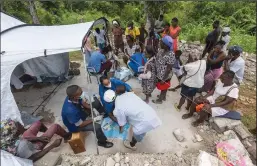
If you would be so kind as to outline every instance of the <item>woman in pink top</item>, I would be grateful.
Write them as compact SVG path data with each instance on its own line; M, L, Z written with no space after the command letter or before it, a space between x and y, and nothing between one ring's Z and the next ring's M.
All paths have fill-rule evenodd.
M178 19L175 17L174 17L171 22L170 31L169 29L170 33L171 38L172 36L173 42L173 52L176 52L178 49L178 37L181 30L181 29L178 25Z

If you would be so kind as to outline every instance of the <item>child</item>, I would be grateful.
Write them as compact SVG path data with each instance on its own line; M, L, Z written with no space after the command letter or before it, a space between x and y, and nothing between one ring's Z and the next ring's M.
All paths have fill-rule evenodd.
M143 93L146 95L145 103L149 103L149 97L151 97L151 93L152 93L156 86L156 76L155 59L155 54L153 48L150 46L146 46L146 56L148 59L147 63L145 65L144 69L144 73L139 75L139 79L140 77L142 80Z
M183 69L182 65L183 65L181 60L180 57L182 55L182 51L181 50L177 50L175 53L175 57L176 59L175 63L172 68L173 73L175 74L178 80L179 81L180 81L183 75ZM169 89L169 91L177 91L175 90L181 87L179 84L178 86L177 86L174 88Z
M158 52L158 49L160 36L157 34L152 30L151 30L149 34L149 37L146 43L147 47L148 45L153 47L155 54Z
M147 38L148 34L145 28L145 24L143 23L141 23L141 27L139 29L140 33L139 38L139 44L141 48L141 53L143 53L144 49L145 39Z
M127 38L127 44L125 48L125 56L123 56L123 60L126 65L128 61L131 56L135 53L135 48L136 50L134 43L134 39L130 36L125 37Z

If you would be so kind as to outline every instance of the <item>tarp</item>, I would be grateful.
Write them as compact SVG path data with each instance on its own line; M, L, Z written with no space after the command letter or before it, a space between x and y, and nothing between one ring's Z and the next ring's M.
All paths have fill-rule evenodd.
M12 93L10 87L10 81L12 73L16 66L27 60L38 57L46 56L73 51L80 50L82 45L82 41L85 35L90 29L94 22L81 23L77 24L68 25L50 26L26 25L21 25L22 23L9 16L5 16L1 12L1 27L8 28L1 32L1 119L11 118L18 121L22 123L21 116ZM8 24L10 26L4 25L3 27L3 23L4 19ZM16 25L19 27L11 27Z
M25 159L17 157L10 153L5 151L1 150L1 165L4 166L8 165L9 166L33 166L33 164L32 160Z

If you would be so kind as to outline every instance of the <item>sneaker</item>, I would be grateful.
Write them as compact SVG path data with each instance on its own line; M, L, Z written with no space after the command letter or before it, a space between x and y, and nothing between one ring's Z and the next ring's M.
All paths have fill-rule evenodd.
M138 150L137 149L135 145L133 148L130 144L130 141L126 140L123 142L123 143L125 147L134 151Z

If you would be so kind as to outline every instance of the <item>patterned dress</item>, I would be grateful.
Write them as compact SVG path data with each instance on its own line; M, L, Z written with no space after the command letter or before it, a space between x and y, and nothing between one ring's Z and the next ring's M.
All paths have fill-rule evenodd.
M142 79L142 81L143 93L147 95L150 95L153 91L155 89L157 80L156 79L156 74L155 59L153 58L151 58L147 63L145 66L145 69L144 74L146 74L149 70L151 73L151 77L148 79Z
M176 59L175 58L174 53L170 51L171 52L164 52L164 50L160 50L157 55L156 58L157 79L161 81L161 80L165 81L171 79L172 75L172 74L171 70L167 79L166 77L166 80L164 80L165 73L167 68L167 65L171 65L173 66L175 62Z

